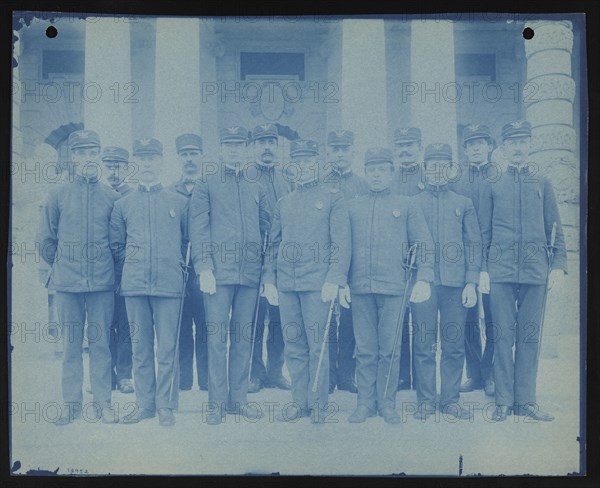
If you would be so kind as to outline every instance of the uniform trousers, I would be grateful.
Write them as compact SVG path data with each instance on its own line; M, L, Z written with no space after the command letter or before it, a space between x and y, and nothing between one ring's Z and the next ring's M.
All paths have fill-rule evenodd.
M504 406L535 404L536 400L537 355L538 347L542 306L545 295L545 285L532 285L512 283L492 283L490 287L490 304L495 327L494 358L493 370L496 387L496 404Z
M97 292L56 292L55 300L59 322L62 328L63 342L62 385L63 401L72 405L75 411L81 412L83 400L83 358L82 354L84 333L86 322L89 348L89 372L94 404L100 409L110 405L111 399L111 357L109 344L110 338L110 329L113 318L114 308L114 290Z
M282 376L282 370L284 362L284 344L279 307L270 305L265 297L260 297L258 315L254 340L255 341L252 359L252 378L260 379L264 383L270 380L275 380ZM266 367L263 358L263 343L265 328L269 331L268 332L266 343L267 358ZM265 319L267 310L269 311L268 318L268 325L265 327Z
M291 379L292 398L298 408L305 412L309 409L316 411L323 411L327 409L329 381L329 348L325 345L323 360L318 379L315 394L312 389L317 373L318 362L322 350L329 305L321 300L321 291L279 291L279 297L280 311L285 348L285 360Z
M193 387L193 366L194 352L196 356L196 369L198 386L204 386L208 385L208 349L203 295L200 291L197 284L190 279L187 289L187 295L184 300L180 336L179 352L180 374L179 387L186 389Z
M387 394L384 396L387 377L392 359L393 342L398 325L403 297L394 295L376 294L355 294L352 298L352 303L354 318L354 332L357 348L357 370L358 406L363 405L373 412L380 411L385 408L395 408L395 399L398 384L397 380L400 366L400 344L398 344L393 360Z
M436 345L438 334L438 311L440 316L439 335L441 339L441 357L440 368L441 386L440 403L442 407L458 402L460 394L460 387L464 363L465 351L464 326L467 310L462 304L462 295L463 287L453 287L438 285L432 285L430 299L424 302L411 304L413 315L414 338L413 349L415 365L417 400L420 405L424 403L430 407L434 406L436 402Z
M130 323L133 351L133 369L136 398L139 407L152 411L156 409L165 408L178 409L178 386L179 362L176 356L177 330L180 298L148 296L125 296L127 313ZM157 343L155 368L155 335Z
M251 336L254 307L258 291L256 287L237 285L217 285L215 295L204 294L204 304L205 308L208 345L209 402L222 411L226 408L232 409L244 407L247 403L248 381L251 355Z

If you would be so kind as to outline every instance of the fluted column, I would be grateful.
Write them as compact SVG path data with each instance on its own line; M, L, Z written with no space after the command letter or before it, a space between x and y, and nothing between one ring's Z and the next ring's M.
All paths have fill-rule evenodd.
M533 38L524 41L527 64L527 82L522 89L526 112L526 118L532 125L532 161L538 165L540 173L549 177L555 189L569 257L569 275L560 295L551 292L547 307L542 357L558 357L561 334L578 332L579 304L578 273L579 269L579 204L580 200L579 189L579 139L574 127L573 106L576 94L576 83L572 76L572 60L573 38L572 23L568 21L544 21L526 23L534 32ZM556 317L568 317L568 327Z

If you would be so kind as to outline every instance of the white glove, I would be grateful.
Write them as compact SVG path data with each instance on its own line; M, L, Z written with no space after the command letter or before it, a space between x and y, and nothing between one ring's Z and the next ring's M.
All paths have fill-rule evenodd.
M216 293L216 280L212 271L213 270L205 270L200 272L199 277L199 283L200 291L207 294L212 295Z
M490 280L489 273L487 272L480 272L479 291L483 294L489 294L490 292Z
M417 281L414 286L410 298L410 302L415 303L421 303L426 301L430 298L431 294L431 288L429 282L423 281Z
M350 304L351 300L350 290L348 286L344 287L339 288L339 297L340 305L345 308L350 308Z
M321 296L323 302L331 302L335 298L337 298L339 286L338 285L326 282L322 287Z
M265 297L270 305L275 306L279 306L278 299L278 292L276 287L273 284L267 283L263 285L262 290L261 296Z
M472 283L467 283L463 290L462 295L462 303L465 308L472 308L477 302L477 295L475 285Z
M565 274L563 270L559 269L553 269L550 273L548 279L548 291L554 287L560 288L564 280L564 276Z

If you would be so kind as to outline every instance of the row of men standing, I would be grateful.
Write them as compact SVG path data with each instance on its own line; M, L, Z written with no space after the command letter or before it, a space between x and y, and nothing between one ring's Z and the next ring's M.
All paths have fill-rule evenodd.
M355 250L362 247L352 225L352 246L350 242L350 228L344 229L344 216L350 206L350 221L372 204L373 210L377 202L368 199L383 197L387 194L418 195L420 200L418 204L403 196L397 201L386 202L383 206L392 205L392 219L388 226L379 228L378 234L380 239L395 222L405 222L398 230L403 237L398 241L396 235L390 236L390 242L381 242L381 247L395 252L380 255L375 264L382 268L394 269L393 263L402 262L397 243L419 242L418 250L420 261L416 284L411 292L412 310L425 320L413 319L414 337L418 334L419 324L437 324L438 309L448 320L453 323L465 323L462 308L473 310L477 299L475 285L485 288L486 283L480 283L478 259L471 263L463 259L456 269L448 269L445 260L437 256L435 265L427 262L425 250L434 243L460 241L464 250L464 242L481 242L478 219L472 203L490 200L492 186L482 184L483 180L473 184L471 170L482 175L492 145L489 130L482 126L470 126L464 132L465 153L480 157L482 161L470 161L469 178L460 178L458 182L466 182L464 190L470 198L461 197L453 191L444 192L449 186L444 178L432 181L428 174L424 179L417 158L420 148L420 132L414 128L395 131L395 144L400 165L393 178L389 178L389 186L377 188L383 178L372 174L368 184L349 169L353 158L353 135L348 131L333 132L328 135L329 160L334 161L334 169L326 175L323 186L309 171L303 172L295 183L295 190L286 198L292 187L275 163L274 157L277 140L277 128L268 124L256 128L251 137L262 182L271 183L255 185L241 174L240 162L245 161L248 132L240 127L231 127L221 131L221 144L222 170L212 175L195 180L196 174L185 176L186 169L191 173L199 166L194 160L202 151L201 138L188 134L177 139L177 149L184 166L184 177L172 187L174 192L163 193L159 178L162 161L162 147L157 140L135 141L134 156L138 159L140 187L130 196L121 200L111 208L110 240L117 264L117 284L120 280L120 294L125 296L130 323L138 324L140 331L148 329L143 325L154 322L159 341L159 372L156 385L150 380L144 382L141 378L154 378L154 358L149 355L150 343L154 343L154 332L144 335L143 345L134 346L134 372L140 410L128 421L138 421L153 416L156 408L162 425L174 424L173 410L177 408L177 395L173 393L173 382L177 372L172 364L168 367L169 357L177 353L172 334L164 332L178 327L157 327L161 322L168 323L177 318L176 305L183 290L177 290L181 283L177 272L183 258L156 265L160 271L153 274L154 260L173 251L173 243L182 248L181 256L185 256L185 243L188 237L188 201L181 196L173 197L178 193L189 198L193 194L189 211L191 248L193 267L184 304L180 338L181 377L179 383L182 389L191 388L192 322L196 324L196 349L199 387L209 387L209 404L217 406L207 417L207 423L221 423L226 411L239 412L246 402L249 349L250 341L243 339L243 325L250 323L261 280L260 262L239 258L239 251L227 251L227 244L260 243L270 228L272 236L271 248L277 253L282 242L308 242L307 236L312 236L314 241L326 247L335 244L340 250L340 259L334 264L303 267L279 256L276 261L267 261L264 284L260 290L266 296L260 300L258 324L264 323L260 316L269 313L269 333L275 338L267 343L281 343L278 338L286 338L286 357L292 380L292 393L302 416L310 411L309 403L323 406L336 382L340 389L355 390L352 354L354 350L353 333L358 331L357 354L360 369L361 357L365 357L366 344L377 336L378 332L369 332L365 338L366 324L386 322L385 343L378 345L389 351L390 318L401 308L397 298L402 287L397 283L378 292L369 274L370 285L361 290L365 283L354 283L359 299L360 323L353 325L349 310L350 292L353 288L353 270L350 266L350 289L346 277L351 260L355 270L361 259ZM298 349L298 341L289 341L289 335L279 324L323 324L322 316L326 315L327 303L339 294L342 306L339 331L340 340L330 342L339 345L341 357L337 361L332 357L330 362L333 373L325 376L335 377L337 366L342 366L335 381L319 381L321 390L312 396L305 383L314 379L314 363L320 352L319 347L311 347L311 340L305 345L309 350ZM382 364L377 375L376 388L371 379L362 378L363 387L361 392L361 375L373 366L373 354L370 350L368 363L358 375L359 381L358 391L359 395L358 407L349 420L362 421L377 411L390 423L397 423L398 417L394 410L395 384L392 389L393 395L382 398L380 390ZM416 384L420 407L416 415L427 417L429 408L435 405L435 354L431 352L437 331L426 341L419 340L414 344L417 379ZM442 327L442 404L447 405L456 403L464 359L464 341L446 341ZM258 360L253 360L254 381L250 385L251 391L260 389L261 383L285 388L289 387L282 375L281 346L268 351L269 361L261 379L260 360L263 352L257 347ZM50 195L43 225L46 242L58 243L57 232L65 196ZM470 386L466 384L463 389L479 386L485 381L491 381L490 372L481 367L481 347L477 342L479 331L473 334L465 333L464 338L476 340L471 346ZM312 141L293 141L290 156L303 170L315 164L318 153L317 145ZM385 168L392 174L394 167L394 157L390 151L382 148L374 148L365 155L365 174L374 173L377 168ZM72 134L70 145L74 154L91 149L99 154L99 139L90 130ZM424 159L439 164L451 164L452 155L448 145L438 144L427 146ZM526 125L511 125L503 129L503 141L530 138L530 126ZM548 214L560 225L551 190L544 193L542 226L547 227ZM128 263L126 257L128 244L135 244L137 249L141 247L147 262L145 267ZM126 155L117 148L106 148L102 157L108 167L119 168L119 163L126 163L126 157L116 158L115 154ZM71 385L79 383L64 378L79 368L64 368L75 359L76 352L69 354L65 353L63 372L63 395L65 391L65 382ZM446 212L453 211L460 224L459 236L451 226L444 225L441 236L439 223L452 220L452 216L439 216L440 209ZM380 303L368 305L362 299L362 294L373 295L372 300L379 294L389 302L385 307ZM566 269L561 232L557 244L559 255L557 270ZM81 318L82 296L76 296L80 302L59 306L59 310L78 310L77 318ZM92 371L92 389L94 396L104 388ZM203 332L198 333L198 324L204 328L207 324L216 325L216 329L206 333L207 341L202 340ZM391 315L384 320L364 310L388 310ZM160 198L159 203L164 212L157 212L156 203L150 204L153 193L170 196ZM141 209L152 218L143 225L132 225L141 218ZM103 421L109 421L114 412L107 408L102 408ZM324 327L317 327L314 337L316 343L321 340ZM112 173L114 187L125 195L125 190ZM94 178L79 174L80 182L95 183ZM281 312L286 316L278 320L277 304L280 300L282 304ZM230 336L229 365L226 350L228 332ZM95 357L97 365L101 358L90 349L91 359ZM81 163L90 163L90 154L85 154ZM72 392L64 398L81 399L78 395ZM408 235L410 220L418 221ZM364 215L357 221L360 227L369 215ZM208 369L208 385L201 381ZM91 291L89 276L86 276L87 291ZM179 235L179 242L168 241L175 235ZM428 304L418 313L419 303ZM367 273L381 274L375 272L375 268L368 268ZM379 210L373 215L386 215L385 211ZM436 211L436 225L432 227L433 215ZM507 405L501 402L500 407L512 407L512 401ZM488 304L487 323L491 322ZM478 327L478 320L473 320L473 328ZM203 344L208 344L208 355L203 348ZM106 200L117 199L113 193ZM89 322L90 305L86 304ZM323 214L329 214L329 219L323 220ZM105 395L98 398L104 399L102 405L106 406ZM444 380L445 372L452 377ZM505 304L512 300L506 295ZM52 278L57 285L56 272ZM523 407L530 401L517 404ZM259 326L257 336L264 329ZM390 354L385 354L389 365ZM378 390L377 395L373 394L372 388ZM54 256L49 256L49 262L53 262ZM521 287L517 287L515 293L520 293ZM519 155L526 157L521 148ZM399 369L394 367L395 378ZM180 229L173 227L178 221ZM207 357L210 365L205 369ZM138 384L147 387L140 390ZM322 416L316 415L317 423ZM306 206L308 200L314 205ZM165 229L173 228L171 234ZM392 295L396 300L387 300ZM73 419L66 418L64 424ZM310 362L305 356L308 351ZM439 170L431 173L441 174ZM61 320L68 318L63 314ZM118 276L122 271L123 279ZM402 343L408 345L408 339Z

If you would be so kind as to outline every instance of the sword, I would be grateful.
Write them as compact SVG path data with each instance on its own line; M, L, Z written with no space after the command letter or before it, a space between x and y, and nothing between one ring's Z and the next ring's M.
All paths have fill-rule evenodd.
M182 295L180 300L178 318L177 330L175 348L171 371L171 377L169 389L169 401L172 403L176 368L178 368L177 362L179 355L179 346L180 332L186 292L187 283L189 275L191 248L191 242L188 242L186 252L185 262L183 268L183 288Z
M332 316L335 306L337 296L331 300L329 308L323 340L318 363L315 377L312 388L312 392L315 393L317 392L317 388L319 376L323 361L326 344L329 334L330 327Z
M394 339L391 358L384 391L384 398L387 397L388 388L395 356L403 324L409 295L409 291L411 287L412 273L415 268L416 252L416 245L413 245L408 252L408 264L407 269L408 271L404 293L400 312Z
M554 222L552 227L550 240L550 244L545 246L545 248L548 260L548 269L546 279L542 309L540 321L540 326L538 346L537 350L536 359L536 365L539 364L539 358L541 350L543 333L543 329L548 293L548 285L549 277L552 267L554 257L556 233L557 224L558 223Z
M251 380L251 376L254 348L255 348L256 330L258 326L258 318L260 302L260 295L262 283L262 278L264 266L264 261L268 245L269 232L265 232L261 252L261 271L260 276L258 293L257 298L255 304L255 310L252 330L251 345L251 350L249 362L248 381L249 383ZM262 325L264 328L264 323Z

